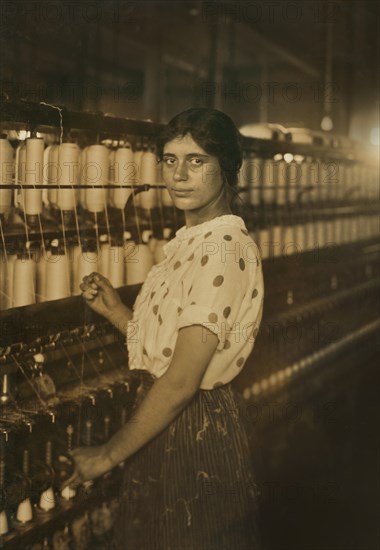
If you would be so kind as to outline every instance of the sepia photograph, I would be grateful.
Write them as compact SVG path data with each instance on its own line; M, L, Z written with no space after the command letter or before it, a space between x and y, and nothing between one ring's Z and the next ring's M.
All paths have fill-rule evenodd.
M380 457L378 396L380 351L380 39L380 4L369 0L0 0L0 548L6 550L379 550Z

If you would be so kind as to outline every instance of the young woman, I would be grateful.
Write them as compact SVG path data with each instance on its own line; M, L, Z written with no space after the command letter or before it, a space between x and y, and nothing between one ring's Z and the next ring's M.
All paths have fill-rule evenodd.
M260 548L256 524L257 492L252 472L243 399L231 386L230 381L238 375L252 350L262 316L264 289L260 257L241 217L234 215L230 206L241 162L238 131L230 118L220 111L200 108L187 110L172 119L159 139L158 148L165 183L176 207L184 211L186 223L164 247L166 259L152 268L137 298L132 311L122 303L117 293L105 278L96 273L84 278L81 288L85 300L92 309L103 315L127 335L130 369L141 369L143 385L131 420L103 446L76 449L73 453L77 470L69 481L74 484L98 477L125 460L125 472L113 542L114 548L141 550L253 550Z

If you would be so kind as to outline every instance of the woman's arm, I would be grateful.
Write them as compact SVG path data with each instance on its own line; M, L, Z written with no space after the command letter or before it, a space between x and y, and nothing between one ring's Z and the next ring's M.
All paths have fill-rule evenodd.
M190 402L198 391L205 371L216 349L219 337L199 324L180 329L171 364L166 373L155 382L130 420L105 444L98 447L80 448L73 451L76 467L76 472L67 484L77 480L84 481L92 479L107 472L118 464L131 456L166 428Z
M127 336L128 323L132 318L133 313L131 309L127 307L124 303L120 303L117 308L111 311L106 317L123 335Z

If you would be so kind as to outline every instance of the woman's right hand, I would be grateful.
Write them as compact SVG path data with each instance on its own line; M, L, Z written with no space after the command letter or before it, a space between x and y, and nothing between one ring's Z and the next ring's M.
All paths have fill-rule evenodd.
M108 279L103 276L100 273L94 272L89 275L84 277L80 287L82 291L82 296L90 308L97 313L107 318L109 318L119 307L123 305L120 297L118 293L114 288Z

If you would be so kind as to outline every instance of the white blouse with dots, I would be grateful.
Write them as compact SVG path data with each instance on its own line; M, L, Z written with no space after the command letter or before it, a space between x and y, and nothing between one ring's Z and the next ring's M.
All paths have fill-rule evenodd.
M199 324L214 332L219 338L217 349L208 366L201 382L201 389L212 389L229 382L238 375L251 352L258 332L263 310L264 288L261 259L258 247L250 236L241 217L228 213L192 227L183 226L176 232L175 237L164 246L165 259L151 269L135 301L132 320L128 324L127 343L130 369L145 369L157 378L164 374L170 364L180 328ZM207 329L203 337L207 339Z

